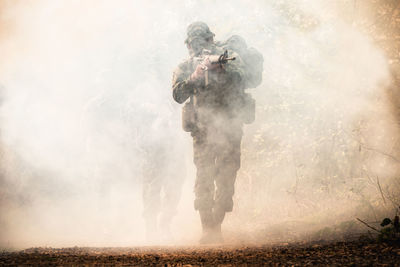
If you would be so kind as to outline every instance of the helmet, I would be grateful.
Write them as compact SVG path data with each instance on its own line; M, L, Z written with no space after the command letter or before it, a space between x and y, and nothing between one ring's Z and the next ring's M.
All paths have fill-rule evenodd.
M199 22L194 22L187 27L187 37L185 41L186 45L187 44L191 43L194 39L200 38L203 39L207 39L215 36L215 34L211 32L209 28L206 23L198 21Z

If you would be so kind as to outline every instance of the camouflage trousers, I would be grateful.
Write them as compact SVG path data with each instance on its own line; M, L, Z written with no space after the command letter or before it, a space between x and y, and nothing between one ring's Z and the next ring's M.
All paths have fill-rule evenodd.
M219 209L228 212L232 211L233 205L234 186L237 172L240 167L240 150L242 134L241 127L234 127L229 129L229 132L222 132L217 129L210 129L198 131L192 133L193 139L194 165L195 163L197 170L194 192L195 190L195 199L194 206L196 210L202 210Z

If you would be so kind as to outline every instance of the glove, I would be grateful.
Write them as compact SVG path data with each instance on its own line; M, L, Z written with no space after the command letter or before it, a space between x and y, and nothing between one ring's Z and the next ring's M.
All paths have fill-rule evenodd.
M203 78L204 78L205 72L207 69L207 68L203 63L199 63L201 64L198 64L194 72L191 74L190 79L190 80L195 82Z
M203 63L209 70L213 70L217 69L221 67L219 63L218 62L220 56L218 55L208 55L210 56L206 56L203 62Z
M198 64L194 72L191 74L190 79L193 81L197 81L203 78L206 70L217 70L221 69L221 66L218 62L220 56L216 55L209 55L204 58L204 60L199 64Z

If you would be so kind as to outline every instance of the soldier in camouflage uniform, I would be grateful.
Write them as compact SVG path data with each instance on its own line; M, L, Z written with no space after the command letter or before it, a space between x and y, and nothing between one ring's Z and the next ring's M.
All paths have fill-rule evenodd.
M182 150L183 146L175 144L180 140L181 134L177 128L176 111L171 100L167 98L167 91L164 98L160 98L159 94L149 94L145 101L139 100L135 97L127 103L128 111L127 118L132 130L132 142L136 151L135 161L140 160L143 182L142 187L143 215L146 229L145 233L147 242L153 243L157 243L165 241L170 241L173 237L170 230L171 223L176 214L180 198L186 170L186 166L175 159L183 154ZM151 92L156 88L162 87L155 82L138 85L136 89L139 91ZM179 174L175 171L179 169Z
M246 72L243 63L237 54L228 51L230 55L237 58L223 65L210 63L212 55L221 55L224 51L214 44L214 35L206 24L202 22L195 22L188 26L186 44L189 50L190 58L181 63L174 72L172 85L173 89L173 98L179 103L183 103L189 99L191 100L185 104L193 107L194 121L193 126L189 130L193 138L194 162L197 168L197 175L195 183L195 209L199 211L203 232L200 243L222 242L221 227L226 212L232 211L233 205L234 185L237 172L240 167L240 150L243 120L241 116L241 109L243 103ZM209 72L206 77L206 68Z

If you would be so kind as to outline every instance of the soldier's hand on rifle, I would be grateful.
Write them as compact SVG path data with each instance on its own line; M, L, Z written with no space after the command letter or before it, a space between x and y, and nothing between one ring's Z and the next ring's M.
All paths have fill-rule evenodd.
M223 64L226 64L228 60L235 60L235 58L230 58L229 59L228 54L226 50L225 53L221 55L207 55L203 57L201 61L197 66L194 72L191 74L190 79L193 81L197 81L205 77L205 73L210 70L217 70L217 72L221 70L223 70Z
M222 66L219 63L219 55L209 55L207 56L206 56L203 62L203 64L209 69L207 70L212 70L220 68Z
M197 81L204 78L206 70L207 70L207 66L205 64L201 63L199 64L198 64L194 72L191 74L190 79L193 81Z

